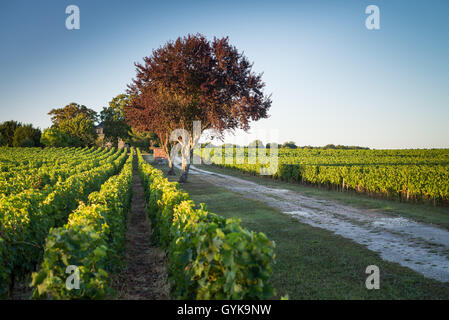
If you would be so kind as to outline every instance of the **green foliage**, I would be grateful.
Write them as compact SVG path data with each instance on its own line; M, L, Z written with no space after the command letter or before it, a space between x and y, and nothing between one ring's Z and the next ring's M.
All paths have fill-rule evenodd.
M279 149L278 169L273 178L282 180L323 186L341 191L350 190L362 193L385 196L389 198L410 201L431 201L435 203L449 203L449 149L413 150L401 150L331 149L288 149ZM262 167L266 166L259 163L250 164L248 160L248 150L245 148L245 160L243 164L233 163L225 163L224 156L211 154L210 161L219 166L233 168L253 174L259 174Z
M22 126L22 124L16 121L10 120L12 121L6 121L1 124L0 125L0 133L3 138L3 141L0 145L1 146L13 146L13 140L16 129Z
M7 140L0 131L0 146L4 146L7 145Z
M19 147L34 147L35 145L34 141L33 140L29 138L24 138L26 139L23 139L20 143Z
M132 127L130 132L129 130L129 139L128 141L131 146L137 148L144 150L148 150L152 146L160 146L160 141L156 134L149 132L140 131Z
M173 297L179 299L267 299L273 296L275 292L269 281L272 270L271 265L274 261L274 243L268 240L264 234L251 232L241 227L239 219L226 219L209 212L202 206L197 209L186 193L179 189L179 185L164 178L162 172L152 167L144 161L138 149L139 171L143 181L150 219L154 228L155 238L169 253L168 273Z
M36 287L34 298L42 298L65 299L78 298L80 295L92 298L104 298L106 294L103 284L108 274L104 271L104 267L100 262L105 255L107 250L105 241L94 231L92 227L83 227L79 226L71 229L52 229L47 238L45 248L44 259L40 270L32 275L33 280L32 285ZM75 265L75 261L79 267L80 283L83 285L78 289L67 289L66 284L66 280L69 275L66 272L68 265Z
M70 145L71 145L71 141L70 136L60 130L56 128L48 128L43 131L41 138L41 142L44 146L49 147L66 147Z
M123 254L125 239L126 214L130 207L132 188L132 173L133 151L119 175L111 177L103 184L100 191L89 194L88 205L82 204L70 215L66 226L51 230L46 242L43 262L39 271L33 274L34 298L67 299L101 299L112 294L112 290L109 285L109 273L117 269L122 263L121 258ZM66 269L70 264L79 267L80 289L68 289L65 282L67 278Z
M70 137L71 141L71 145L76 147L83 146L90 146L94 145L96 138L95 124L91 119L84 114L81 113L72 118L65 120L59 124L57 128L62 132L66 134Z
M74 103L72 103L62 108L56 109L52 109L49 113L52 117L53 128L59 130L70 137L69 145L77 147L82 146L94 146L96 138L95 123L97 120L97 114L94 110L90 109L85 106Z
M17 128L14 133L13 140L13 146L16 147L27 147L40 146L41 132L39 129L35 128L30 124L26 125L23 125Z
M100 114L100 118L103 124L104 128L104 133L106 141L111 141L116 147L120 138L124 141L128 141L130 128L126 122L123 113L123 109L129 102L129 96L125 94L121 94L113 98L109 103L109 107L104 107Z
M336 149L353 150L367 150L370 149L366 147L354 146L350 146L340 145L328 144L321 148L323 149ZM319 148L321 147L315 147L315 148ZM309 147L309 148L313 148L313 147Z
M292 141L287 141L289 142L285 142L282 146L283 148L296 149L297 147L296 143Z
M53 127L59 127L62 123L66 121L74 118L80 115L84 118L89 119L93 124L97 119L97 114L94 110L90 109L83 105L80 105L76 103L71 103L62 108L52 109L48 114L52 116L51 120L53 124Z
M171 241L169 253L171 282L175 284L172 288L175 296L182 299L268 299L274 294L274 290L268 282L272 271L271 266L274 256L274 244L261 233L250 232L240 226L240 220L223 218L207 211L202 207L196 210L192 201L183 201L175 210L173 221L172 236L176 241ZM183 268L185 272L176 272Z
M120 169L126 158L126 154L114 150L88 149L75 149L75 157L71 149L32 149L28 152L21 149L5 148L6 157L16 155L20 152L26 156L28 153L36 158L43 158L52 163L42 172L47 174L34 176L35 169L31 168L23 173L23 186L17 185L13 188L7 189L8 193L0 198L0 234L2 245L0 260L0 289L7 288L15 277L22 278L33 270L42 257L42 248L46 237L50 229L62 225L71 211L75 209L80 201L85 201L90 193L99 189L105 180ZM30 162L32 166L37 165L31 162L31 155L25 162ZM3 184L2 179L0 179L0 188ZM0 294L6 294L5 289ZM13 170L13 177L17 176ZM60 165L58 161L64 162ZM5 185L9 184L7 179ZM31 181L32 185L27 184Z

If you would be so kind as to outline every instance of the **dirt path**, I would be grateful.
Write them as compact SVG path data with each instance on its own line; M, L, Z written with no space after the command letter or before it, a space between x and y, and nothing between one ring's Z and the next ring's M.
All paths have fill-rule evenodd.
M135 162L133 176L133 193L131 209L128 215L127 229L126 258L126 269L117 282L121 284L120 292L117 299L136 300L152 300L169 299L169 289L166 280L166 258L164 252L150 243L151 232L149 219L147 217L144 198L144 190L139 176L137 170L137 164Z
M378 252L384 260L395 262L412 269L428 277L444 282L449 282L449 232L438 227L417 222L401 217L393 216L382 212L370 210L364 210L326 200L305 196L294 191L264 186L247 180L194 168L192 164L190 173L198 176L206 181L238 193L248 198L258 200L285 213L293 216L301 222L317 227L329 230L340 236L350 239L365 246L372 251Z

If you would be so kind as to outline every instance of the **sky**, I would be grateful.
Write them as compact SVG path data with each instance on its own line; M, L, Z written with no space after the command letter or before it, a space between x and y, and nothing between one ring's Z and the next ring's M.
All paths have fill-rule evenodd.
M322 146L328 144L358 145L373 148L449 148L449 1L443 0L380 0L238 1L152 1L74 0L10 1L0 0L0 122L13 119L25 123L31 123L43 129L51 125L49 111L75 102L99 111L115 96L125 91L135 74L134 62L138 62L168 41L189 34L202 33L208 38L228 36L231 42L252 61L254 72L263 74L263 80L266 84L265 93L273 95L270 117L254 123L249 133L239 131L226 136L225 142L244 144L258 138L265 142L293 141L300 145ZM368 30L364 24L368 16L364 11L368 5L377 5L380 13L380 30ZM65 22L68 16L65 12L67 5L77 5L80 10L80 30L67 30Z

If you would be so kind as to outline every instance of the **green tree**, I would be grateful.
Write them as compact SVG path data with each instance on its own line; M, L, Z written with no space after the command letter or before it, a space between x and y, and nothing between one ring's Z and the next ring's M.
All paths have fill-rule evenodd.
M3 137L1 146L13 146L13 140L16 129L22 126L22 124L16 121L12 120L11 121L7 121L1 124L0 127L0 133Z
M124 117L123 112L124 107L129 103L129 96L125 94L121 94L113 98L109 103L109 107L104 107L100 114L100 118L102 122L104 127L104 132L105 140L112 142L114 146L117 146L119 139L121 139L126 142L128 142L130 138L129 132L131 129L127 123Z
M158 136L152 132L140 131L134 128L131 128L131 129L128 134L129 134L129 138L128 143L129 141L130 146L137 147L142 149L147 150L151 147L155 147L160 146L160 142Z
M53 127L59 127L62 123L66 121L74 118L81 114L86 118L91 120L94 124L96 122L98 117L97 113L93 110L86 107L87 106L77 104L72 102L68 105L62 108L52 109L48 114L52 116L51 120L53 124Z
M296 149L297 147L298 146L294 143L296 142L290 141L286 142L281 146L284 148Z
M74 103L72 103L62 108L54 109L49 112L49 115L52 115L52 128L58 129L70 137L70 146L92 146L95 142L96 138L95 123L97 119L97 114L94 110L90 109L85 106Z
M2 133L0 133L0 146L5 146L7 143L7 141L4 137Z
M51 147L65 147L70 146L72 141L71 142L70 136L58 129L54 128L48 128L43 131L41 138L41 142L44 146Z
M36 146L34 141L33 140L29 138L26 138L21 141L19 146L22 147L34 147Z
M64 121L59 124L58 129L62 132L66 134L70 137L72 146L90 146L94 145L96 138L95 124L91 119L84 114L79 114L73 118Z
M15 131L13 138L13 146L16 147L35 147L40 146L41 133L40 129L35 128L30 124L26 125L24 125L17 128Z

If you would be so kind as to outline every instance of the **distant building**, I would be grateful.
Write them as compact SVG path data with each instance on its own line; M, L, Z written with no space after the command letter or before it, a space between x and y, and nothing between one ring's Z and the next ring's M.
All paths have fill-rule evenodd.
M157 160L168 159L168 156L166 152L162 148L154 147L153 150L153 156L154 160Z
M96 126L96 132L99 137L104 138L104 125L102 121L100 124Z
M102 122L96 126L96 132L98 136L99 146L101 147L105 147L110 148L114 145L110 142L104 142L105 135L104 134L104 123ZM118 148L121 149L125 148L126 146L125 142L121 139L119 138L118 144Z

